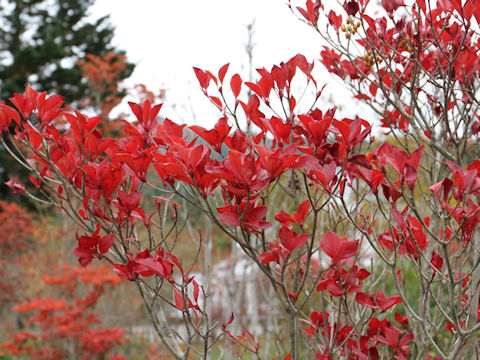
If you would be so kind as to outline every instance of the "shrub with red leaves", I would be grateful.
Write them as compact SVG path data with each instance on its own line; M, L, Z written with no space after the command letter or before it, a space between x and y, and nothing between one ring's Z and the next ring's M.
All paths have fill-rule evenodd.
M47 284L63 290L64 298L55 299L47 297L34 299L17 305L12 311L29 314L28 322L31 330L27 331L22 331L9 335L10 341L0 344L0 353L28 356L28 358L49 360L70 358L89 359L104 358L111 350L127 341L124 337L126 330L122 328L100 328L98 315L94 312L96 303L107 286L116 284L121 280L109 271L108 267L103 266L91 267L87 269L65 265L57 267L55 276L44 275L43 281ZM83 288L90 287L90 291L85 295L81 297L80 284Z
M119 137L109 138L98 128L101 118L63 110L61 97L35 91L31 87L9 99L13 106L0 104L0 129L23 147L31 185L7 182L14 192L27 192L32 185L42 191L47 202L59 207L80 226L73 250L83 267L98 259L108 264L120 278L135 282L159 338L174 358L185 359L192 352L207 359L223 337L229 350L233 345L268 359L270 343L262 347L261 333L242 328L241 306L233 303L221 321L211 318L209 278L194 272L201 248L181 257L175 246L186 239L178 235L189 215L181 213L189 207L202 214L249 259L256 276L270 298L264 309L269 314L280 313L272 326L267 320L264 329L281 328L274 337L286 346L275 348L282 358L348 359L467 358L477 353L477 335L479 330L480 238L480 165L478 145L480 38L478 32L480 7L476 0L405 1L383 0L380 6L365 0L343 0L339 6L317 0L299 0L295 6L288 2L292 12L326 40L319 62L353 92L353 101L359 101L373 110L344 117L335 105L318 105L324 88L316 74L313 63L300 54L269 69L258 68L256 78L245 81L240 74L229 74L228 63L215 72L194 68L201 90L220 114L213 129L181 125L159 116L162 105L129 103L133 114ZM36 309L56 307L64 314L69 305L45 299ZM181 320L184 337L171 324ZM96 300L94 294L81 300L88 303ZM68 126L58 126L58 119L67 119ZM243 288L232 288L229 293L242 293ZM239 276L232 265L231 280Z

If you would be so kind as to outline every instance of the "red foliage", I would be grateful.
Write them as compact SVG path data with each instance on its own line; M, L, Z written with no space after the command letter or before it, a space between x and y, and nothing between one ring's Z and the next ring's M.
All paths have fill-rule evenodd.
M34 326L30 332L22 331L9 335L11 340L0 345L0 353L7 351L7 354L16 355L25 355L35 359L62 359L68 356L74 356L79 359L90 359L107 354L115 347L125 342L124 335L126 329L118 328L98 328L99 319L94 310L97 301L108 284L115 285L121 280L110 272L109 267L101 266L85 269L64 265L56 267L56 274L52 276L43 275L45 284L54 285L58 289L64 289L65 297L60 299L44 298L39 298L18 305L12 310L22 313L34 313L28 318L28 322ZM77 295L80 285L85 286L90 285L91 290L84 296Z
M0 303L8 302L17 300L17 293L20 288L18 282L20 277L21 261L20 256L28 247L28 240L34 230L33 217L28 211L17 204L0 201ZM12 272L7 266L16 266L19 270Z

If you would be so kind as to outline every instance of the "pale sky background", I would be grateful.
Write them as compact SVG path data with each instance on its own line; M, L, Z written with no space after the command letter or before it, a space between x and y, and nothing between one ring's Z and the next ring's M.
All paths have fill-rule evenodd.
M321 48L320 36L313 30L294 16L284 0L183 0L179 1L169 0L97 0L91 11L94 18L109 14L111 22L116 28L114 43L118 48L126 51L129 60L137 64L136 68L127 85L142 83L155 92L162 88L166 89L166 104L161 113L175 121L198 124L207 127L218 121L218 114L201 92L192 68L194 66L211 71L215 74L220 67L228 62L230 67L226 80L237 71L245 78L248 73L248 62L245 50L247 39L247 26L255 19L254 54L253 63L255 68L262 67L270 70L272 65L286 61L298 53L305 55L309 61L318 59ZM337 100L339 88L326 73L319 82L329 82L330 94L335 89ZM120 110L127 111L128 107L123 105ZM322 65L316 62L315 66L320 69Z

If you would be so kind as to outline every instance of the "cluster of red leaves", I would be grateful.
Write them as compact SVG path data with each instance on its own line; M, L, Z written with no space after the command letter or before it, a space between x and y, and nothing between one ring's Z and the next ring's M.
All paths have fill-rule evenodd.
M384 312L403 301L399 296L385 297L381 289L377 293L367 294L360 291L362 282L370 276L370 272L354 264L358 255L359 240L351 241L342 239L335 233L329 232L320 239L320 247L331 260L331 266L320 277L317 287L317 291L327 291L333 297L345 296L350 293L356 293L355 302L359 305L371 309L372 318L365 333L356 333L353 326L334 322L328 311L321 312L313 311L310 316L310 327L303 329L313 338L318 333L327 338L335 334L334 342L343 356L354 359L379 359L378 346L382 344L387 346L397 359L406 359L410 351L408 344L413 338L412 333L401 330L385 319L381 321L373 316L373 313L377 310ZM325 348L323 353L318 353L316 358L328 360L332 359L329 349ZM404 319L402 324L406 325L406 318L398 317Z
M254 92L247 104L238 99L238 84L242 82L239 75L233 75L231 83L236 102L244 111L248 121L256 125L258 133L251 141L238 130L229 136L230 128L225 118L221 118L212 130L192 125L191 130L205 140L209 146L190 139L183 126L166 119L161 124L157 118L161 105L153 106L148 102L130 105L138 122L132 123L125 122L125 136L118 139L104 138L97 126L101 118L89 118L77 112L71 114L60 111L61 100L58 96L49 97L28 87L24 95L16 95L12 101L24 120L11 115L11 109L4 105L2 115L7 129L12 118L16 123L16 138L29 142L35 151L31 163L36 170L35 186L42 186L43 176L53 176L52 164L62 173L72 186L85 193L79 215L86 219L94 216L97 222L96 230L77 237L78 246L74 252L84 267L95 258L108 258L109 251L119 239L105 229L141 222L148 228L154 212L147 215L142 206L142 194L139 190L140 185L146 183L148 170L152 166L165 184L172 186L179 182L193 186L207 198L217 188L221 189L224 205L217 208L219 221L255 234L273 225L265 219L268 208L261 203L265 192L286 170L302 170L317 189L343 196L346 176L359 177L375 188L389 188L414 185L419 158L381 149L370 158L355 152L370 133L371 126L362 118L335 120L335 108L323 113L316 109L304 115L295 116L296 101L291 92L290 84L297 69L313 82L311 75L312 66L300 55L270 70L260 69L261 80L245 84ZM179 309L191 308L198 309L198 283L184 272L177 257L159 247L153 257L148 249L126 255L127 263L111 263L121 278L134 280L138 277L159 276L171 284L174 294L172 304ZM320 276L317 291L327 290L333 297L361 290L361 283L369 273L348 261L357 256L358 241L341 240L335 233L328 233L320 240L320 247L332 261L332 266ZM274 217L280 225L279 240L269 245L269 250L258 257L262 263L285 263L294 251L303 251L309 242L308 233L293 231L293 225L301 230L310 210L308 199L291 216L282 210ZM260 101L268 105L271 91L281 96L290 106L291 115L285 122L275 117L267 118L260 111ZM220 72L218 80L213 74L196 69L203 91L208 95L208 85L213 82L221 93L224 73ZM388 308L380 299L382 295L365 295L359 305L384 311ZM385 162L392 163L400 178L395 186L385 181ZM55 119L63 115L71 126L64 134L55 127ZM176 285L173 274L175 266L180 271L183 285ZM32 115L40 120L35 126L26 121ZM193 299L188 298L188 284L194 286ZM211 99L222 108L227 106L217 98ZM60 186L57 193L61 202L64 188ZM51 154L50 159L41 156L42 152ZM410 253L417 250L406 247ZM213 156L212 150L221 157Z
M469 104L471 95L469 89L478 76L480 57L480 44L469 28L472 20L480 21L480 13L470 0L463 5L461 1L439 1L435 7L425 1L418 1L418 7L409 8L411 17L393 17L394 12L406 6L403 1L389 0L382 1L382 6L391 17L373 19L365 12L370 0L344 1L344 9L348 17L359 15L366 27L364 36L355 40L356 44L367 53L371 48L393 62L376 62L375 67L364 65L364 56L360 56L352 62L335 49L326 47L321 54L321 61L328 71L347 81L358 80L367 90L356 97L360 99L374 102L386 93L379 92L379 77L387 95L395 93L398 97L403 90L415 86L411 74L418 65L429 78L446 73L451 74L452 81L457 82L464 98L455 100ZM417 173L422 156L423 144L410 154L396 146L385 143L368 155L356 154L350 157L344 169L351 179L360 178L368 185L374 194L378 194L381 188L384 198L391 203L392 228L380 236L380 244L403 255L412 255L416 258L427 247L429 240L425 233L429 218L419 219L407 214L409 209L398 210L396 204L398 199L404 194L414 190L417 182ZM466 170L452 161L447 162L452 175L429 187L442 208L451 213L459 226L464 243L469 240L479 223L479 207L476 198L479 194L480 178L479 162L475 159ZM320 25L321 14L327 14L328 27L333 27L338 33L345 18L331 9L328 14L323 2L308 0L304 8L296 8L310 26ZM411 130L407 116L413 112L407 105L403 110L397 109L391 111L385 110L382 127L407 132ZM444 110L437 105L438 97L426 87L415 90L424 94L432 106L436 107L436 116L440 117L456 105L454 100ZM431 139L433 129L425 131L426 138ZM410 52L418 56L418 62L409 57ZM452 197L457 201L452 205L449 201ZM454 59L453 67L449 62L450 57ZM476 131L473 124L472 133ZM462 51L458 50L461 43Z
M465 1L464 6L460 0L452 0L438 1L436 6L425 0L420 1L412 8L400 0L382 0L382 6L390 17L379 17L375 19L366 13L366 8L370 0L344 1L345 18L331 9L327 16L327 27L331 27L338 33L345 20L352 16L360 17L365 28L365 34L354 41L366 52L373 48L385 58L393 60L388 65L384 62L376 61L372 63L365 62L364 56L358 56L352 61L340 52L330 47L325 47L321 54L321 61L328 71L346 81L357 80L364 80L365 91L357 95L357 98L369 101L381 95L378 77L371 76L373 71L379 75L387 92L396 92L400 94L403 88L415 87L415 76L411 76L416 70L416 66L420 66L426 74L436 78L446 73L450 74L452 80L458 82L463 90L468 89L478 76L478 68L480 44L468 29L473 20L480 21L480 13L472 1ZM312 0L307 0L306 8L298 8L300 13L309 25L314 26L320 25L319 13L327 14L323 4L317 1L314 6ZM404 115L398 109L394 111L385 111L382 126L386 128L392 127L406 132L411 127ZM425 93L432 103L438 100L437 96L426 88L418 88L417 91ZM412 16L393 17L394 13L406 7ZM463 94L465 99L469 99L472 95L466 90ZM439 106L436 111L436 116L441 116L442 110ZM418 55L418 61L412 61L411 54ZM412 108L406 107L405 112L410 113ZM457 51L461 45L463 51ZM449 59L455 59L451 65ZM451 103L449 109L455 104Z
M451 161L446 161L452 173L452 180L448 177L437 183L430 186L429 189L434 195L441 207L451 213L456 222L460 225L462 236L465 242L470 240L480 221L480 206L476 200L480 193L480 160L476 159L464 170L463 168ZM455 201L455 205L448 204L452 196ZM450 238L450 234L447 233L445 237Z
M98 315L94 312L95 305L108 284L114 285L121 281L117 276L113 275L108 267L104 266L93 267L86 269L63 265L56 268L56 274L52 276L44 275L44 282L64 291L64 297L57 299L46 297L37 299L17 305L13 310L20 313L30 313L28 320L32 327L31 331L20 331L9 336L11 340L0 345L0 352L16 356L21 355L34 359L63 359L68 356L75 356L79 359L90 359L100 356L105 356L115 347L127 341L124 337L125 329L119 328L104 328L98 327L99 321ZM92 289L84 296L77 295L80 285L88 286Z
M380 359L379 351L379 346L385 345L389 348L393 357L400 360L406 360L410 353L410 349L408 345L413 339L413 333L401 328L408 328L408 322L406 318L395 312L395 320L400 326L396 326L390 321L386 319L381 320L373 316L369 322L364 335L359 336L353 332L354 326L346 326L339 323L332 323L328 312L321 313L313 311L308 322L310 326L303 329L312 338L320 335L328 339L334 334L337 336L332 340L338 348L339 354L343 357L351 359L372 359L376 360ZM323 351L317 353L315 359L322 360L332 360L333 358L327 348Z
M457 223L458 227L449 225L442 229L430 229L430 218L421 216L407 206L399 205L406 196L414 196L424 147L435 135L448 143L446 132L438 134L437 125L445 120L447 113L460 104L470 106L476 102L471 91L479 76L480 46L476 32L471 25L474 21L480 24L480 12L474 1L447 0L438 2L421 0L412 5L400 0L382 0L381 5L388 16L373 18L366 11L369 0L347 0L343 2L344 14L326 8L331 5L321 1L307 0L304 7L297 7L298 12L305 22L316 29L326 25L338 34L345 33L345 47L340 36L337 47L327 45L321 53L321 61L328 71L336 75L357 90L356 98L384 109L381 126L395 132L406 134L419 129L413 129L409 119L415 110L411 105L383 107L383 99L403 96L403 92L411 90L425 99L425 103L432 108L432 119L428 119L423 132L424 140L416 150L408 153L400 147L385 143L367 155L357 154L350 157L344 169L351 179L362 179L377 197L383 197L390 205L390 218L389 229L377 237L377 242L395 254L407 256L417 262L421 256L429 263L434 278L441 270L445 260L435 251L427 260L423 254L431 241L428 235L432 234L450 244L456 244L455 237L464 242L456 247L466 246L478 228L480 208L478 202L480 179L480 169L478 159L465 166L458 165L465 159L446 160L450 174L429 188L437 205ZM399 297L385 298L380 289L376 294L356 293L356 302L372 309L385 309L401 301ZM441 85L417 87L419 83L434 82L446 75L457 87L459 96L455 93L447 103L438 104L442 101L435 93ZM400 350L413 338L410 333L401 338L394 332L390 331L382 337L381 343L397 347L396 358L404 358L409 355L407 350ZM330 287L334 294L342 294L343 288L335 282L338 275L334 275L332 280L320 283ZM362 359L367 357L376 359L380 355L364 351L352 357ZM472 137L478 133L477 121L464 125L471 128ZM370 235L374 230L374 224L367 221L364 230ZM458 274L458 278L463 278L463 288L467 285L469 276ZM455 326L448 321L448 330L453 331ZM465 304L472 298L468 295L463 298ZM337 245L336 250L341 252L342 246ZM354 38L358 27L362 28ZM468 325L462 322L461 327Z

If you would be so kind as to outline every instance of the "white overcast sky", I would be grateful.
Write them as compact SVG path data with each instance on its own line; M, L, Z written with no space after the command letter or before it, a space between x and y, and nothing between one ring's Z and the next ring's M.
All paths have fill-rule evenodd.
M202 95L192 69L193 65L215 73L225 63L230 63L230 76L237 72L247 75L247 58L244 46L247 40L247 26L255 19L255 35L254 66L270 69L272 65L285 61L298 53L305 55L308 60L318 59L321 48L320 38L314 31L295 17L288 8L285 0L138 0L134 3L130 0L97 0L91 11L94 18L108 14L116 29L114 43L117 47L126 51L129 60L137 64L136 69L127 84L142 83L155 92L162 87L167 91L167 104L176 105L176 110L166 107L161 112L173 120L190 123L194 121L200 125L209 126L217 121L218 117L214 109ZM326 78L319 83L333 81ZM192 120L192 110L196 118ZM321 67L318 61L314 66Z

